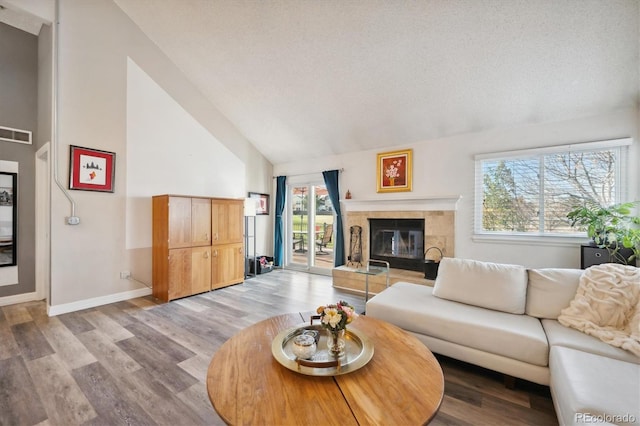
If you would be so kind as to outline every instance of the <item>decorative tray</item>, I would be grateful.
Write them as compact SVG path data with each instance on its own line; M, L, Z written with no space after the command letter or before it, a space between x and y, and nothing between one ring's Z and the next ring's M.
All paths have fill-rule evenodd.
M321 324L315 324L304 323L280 332L274 339L272 343L272 353L275 359L284 367L302 374L316 376L335 376L350 373L366 365L373 356L374 350L372 342L363 334L357 330L350 328L346 328L345 339L345 355L337 359L329 355L327 346L328 332ZM302 360L297 358L293 351L293 339L307 330L314 330L318 331L317 352L309 359Z

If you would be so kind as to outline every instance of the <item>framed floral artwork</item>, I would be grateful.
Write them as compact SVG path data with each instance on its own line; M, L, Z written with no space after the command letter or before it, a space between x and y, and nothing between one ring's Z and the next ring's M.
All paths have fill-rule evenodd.
M69 189L108 192L114 192L115 162L115 153L70 145L70 176Z
M412 149L406 150L387 152L377 154L377 192L399 192L412 190Z

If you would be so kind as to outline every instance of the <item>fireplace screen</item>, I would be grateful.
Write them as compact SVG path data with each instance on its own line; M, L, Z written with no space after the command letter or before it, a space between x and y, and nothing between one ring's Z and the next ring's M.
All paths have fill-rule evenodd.
M369 219L370 237L370 249L369 258L386 261L390 263L390 267L409 270L422 271L424 266L424 219Z

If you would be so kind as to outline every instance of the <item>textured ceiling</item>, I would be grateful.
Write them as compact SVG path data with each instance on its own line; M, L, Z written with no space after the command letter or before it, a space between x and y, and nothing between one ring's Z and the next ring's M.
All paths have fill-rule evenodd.
M640 103L640 0L146 0L113 0L253 144L274 164L309 158L377 148L400 146L456 134L601 114ZM31 16L14 12L9 2L0 0L0 21L37 35L41 24Z
M494 128L590 116L638 104L640 79L639 39L640 1L634 0L268 0L114 0L126 14L179 66L184 73L272 163L378 148L400 146L439 137Z

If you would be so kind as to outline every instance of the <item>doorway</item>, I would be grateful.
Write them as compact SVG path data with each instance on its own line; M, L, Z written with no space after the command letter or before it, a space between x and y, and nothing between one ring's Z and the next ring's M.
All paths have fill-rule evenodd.
M315 183L288 185L288 195L287 246L286 266L292 269L302 270L319 274L330 275L334 264L334 244L335 238L333 230L335 219L335 213L325 185Z
M38 300L45 299L48 310L50 303L50 221L49 217L50 207L50 145L48 142L36 152L36 181L35 190L36 194L35 207L36 222L35 225L35 245L35 261L36 267L35 271L36 293Z

